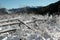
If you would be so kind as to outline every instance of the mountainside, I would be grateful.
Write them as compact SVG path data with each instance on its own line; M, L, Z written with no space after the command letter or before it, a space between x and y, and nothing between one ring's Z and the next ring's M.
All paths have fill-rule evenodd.
M36 14L46 15L48 12L49 16L52 15L59 15L60 9L60 1L57 1L59 2L49 4L49 5L42 7L35 7L37 8L31 7L26 7L19 9L20 8L16 9L12 9L9 11L12 11L18 13L32 13L32 12Z
M7 8L2 8L1 7L0 12L4 14L11 13L32 13L37 14L46 15L48 12L49 17L51 15L59 15L60 13L60 1L56 1L58 2L52 3L46 6L34 7L30 7L26 6L28 7L19 8L15 8L7 10L5 9Z

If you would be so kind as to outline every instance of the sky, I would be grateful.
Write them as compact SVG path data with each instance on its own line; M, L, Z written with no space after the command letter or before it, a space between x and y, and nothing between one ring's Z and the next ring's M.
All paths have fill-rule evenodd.
M32 7L41 6L45 6L58 1L59 0L0 0L0 7L3 7L8 9L15 8L19 8L28 6Z

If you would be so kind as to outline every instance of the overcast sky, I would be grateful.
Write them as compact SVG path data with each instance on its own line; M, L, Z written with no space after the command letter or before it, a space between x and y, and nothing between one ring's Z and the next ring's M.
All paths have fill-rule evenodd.
M4 7L8 9L12 8L16 8L28 6L44 6L58 1L59 0L0 0L0 7Z

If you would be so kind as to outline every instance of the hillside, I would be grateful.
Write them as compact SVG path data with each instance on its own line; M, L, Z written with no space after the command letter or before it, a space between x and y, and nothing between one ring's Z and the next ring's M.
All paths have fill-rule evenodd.
M57 2L49 4L50 5L45 6L33 7L29 7L29 6L21 8L15 8L7 10L6 8L0 8L0 15L2 13L3 14L16 13L20 13L18 14L23 13L32 13L36 14L45 15L48 13L48 16L53 15L59 15L60 9L60 1L57 1Z

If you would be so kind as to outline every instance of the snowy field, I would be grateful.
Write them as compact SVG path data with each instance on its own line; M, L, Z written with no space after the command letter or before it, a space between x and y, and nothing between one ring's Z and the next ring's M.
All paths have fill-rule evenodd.
M8 25L3 27L1 26L0 28L0 32L1 30L5 30L5 29L17 28L16 32L8 33L8 32L7 33L0 34L0 40L60 40L60 16L59 17L57 15L53 17L52 16L49 17L46 15L45 16L42 16L42 15L36 15L36 14L33 14L31 13L31 14L27 14L26 12L25 14L9 14L9 15L7 14L7 15L0 15L0 20L4 20L4 19L10 19L10 18L21 17L19 19L22 20L26 25L24 25L23 23L20 24L20 26L17 24L17 25ZM28 25L30 28L27 27ZM26 26L27 25L27 26Z

